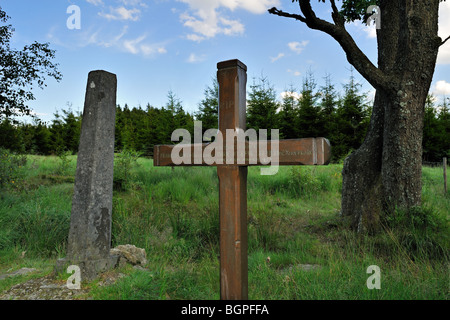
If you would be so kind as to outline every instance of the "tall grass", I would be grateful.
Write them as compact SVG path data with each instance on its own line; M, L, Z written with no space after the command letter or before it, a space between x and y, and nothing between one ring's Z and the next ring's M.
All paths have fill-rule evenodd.
M449 200L440 189L441 175L430 168L423 169L423 206L410 212L399 211L383 220L385 231L372 237L348 231L339 218L342 164L322 167L281 167L276 176L261 176L259 167L249 167L248 178L249 298L253 299L448 299L449 232L448 226ZM95 299L219 299L219 233L218 180L215 167L201 167L155 168L150 159L138 158L125 168L127 180L124 188L115 188L113 200L112 246L129 243L146 249L149 271L122 270L129 275L112 286L95 288L92 293ZM30 156L25 169L23 186L10 189L0 200L0 270L10 268L21 251L27 251L27 256L48 259L64 256L69 225L76 157L68 156L70 165L65 173L58 172L60 158ZM378 265L382 273L382 290L369 290L366 285L367 269L371 265Z
M8 194L0 203L0 250L17 247L20 247L31 255L43 257L64 253L69 228L71 195L71 185L59 185L45 188L44 187L28 192L26 196L21 196L17 194Z

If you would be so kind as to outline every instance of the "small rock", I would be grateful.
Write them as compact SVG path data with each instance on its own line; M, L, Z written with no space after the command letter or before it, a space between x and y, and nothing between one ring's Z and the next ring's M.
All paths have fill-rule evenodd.
M133 266L133 270L134 269L142 271L149 271L148 269L138 265L134 265L136 266Z
M315 264L297 264L295 265L291 265L287 268L283 269L284 272L293 272L299 270L307 272L312 271L318 270L322 268L322 266Z
M298 268L304 271L310 271L318 269L322 268L321 267L320 265L312 264L300 264L296 266L298 267L296 268Z
M119 262L119 266L123 266L125 263L129 263L133 265L140 265L144 266L147 262L145 250L141 248L137 248L137 247L133 245L128 244L126 245L120 245L110 250L110 255L117 255L120 257Z
M21 275L25 275L25 274L37 271L35 268L22 268L18 270L7 274L1 275L0 276L0 280L5 278L17 276Z
M60 288L60 286L56 284L44 284L46 285L41 285L40 289L38 290L45 289L56 289Z
M65 300L80 299L80 294L84 294L89 292L89 288L83 288L77 292L72 291L67 289L66 286L59 281L55 279L50 275L41 278L31 279L26 282L15 285L5 292L0 294L0 300Z

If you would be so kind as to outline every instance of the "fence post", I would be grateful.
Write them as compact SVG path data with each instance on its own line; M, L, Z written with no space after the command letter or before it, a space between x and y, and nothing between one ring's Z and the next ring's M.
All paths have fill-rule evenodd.
M445 156L443 159L443 167L444 183L444 192L446 195L447 189L447 159Z

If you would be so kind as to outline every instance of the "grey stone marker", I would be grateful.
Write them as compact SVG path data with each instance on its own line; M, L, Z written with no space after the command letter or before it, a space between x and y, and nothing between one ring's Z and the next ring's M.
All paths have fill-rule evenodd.
M93 280L99 273L114 267L119 257L110 255L111 239L111 222L112 212L115 124L116 98L117 82L116 75L105 71L90 71L88 78L78 155L68 243L66 258L58 260L56 268L58 272L65 272L65 268L69 265L76 265L80 267L82 280Z

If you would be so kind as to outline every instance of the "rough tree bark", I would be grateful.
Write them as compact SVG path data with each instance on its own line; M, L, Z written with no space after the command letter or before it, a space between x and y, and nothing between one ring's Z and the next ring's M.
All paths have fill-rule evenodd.
M424 106L434 72L439 47L444 43L438 36L438 13L440 0L379 0L381 15L381 29L377 30L378 52L378 66L373 65L357 46L345 28L344 19L335 4L335 0L331 0L333 24L316 17L309 0L298 0L302 15L287 13L272 7L269 12L277 15L296 19L306 24L309 28L322 31L330 35L340 44L346 55L349 62L376 90L372 116L367 135L361 147L344 160L341 214L350 220L352 226L359 231L374 232L378 230L381 212L392 213L395 208L408 209L421 204L421 187L422 141Z

